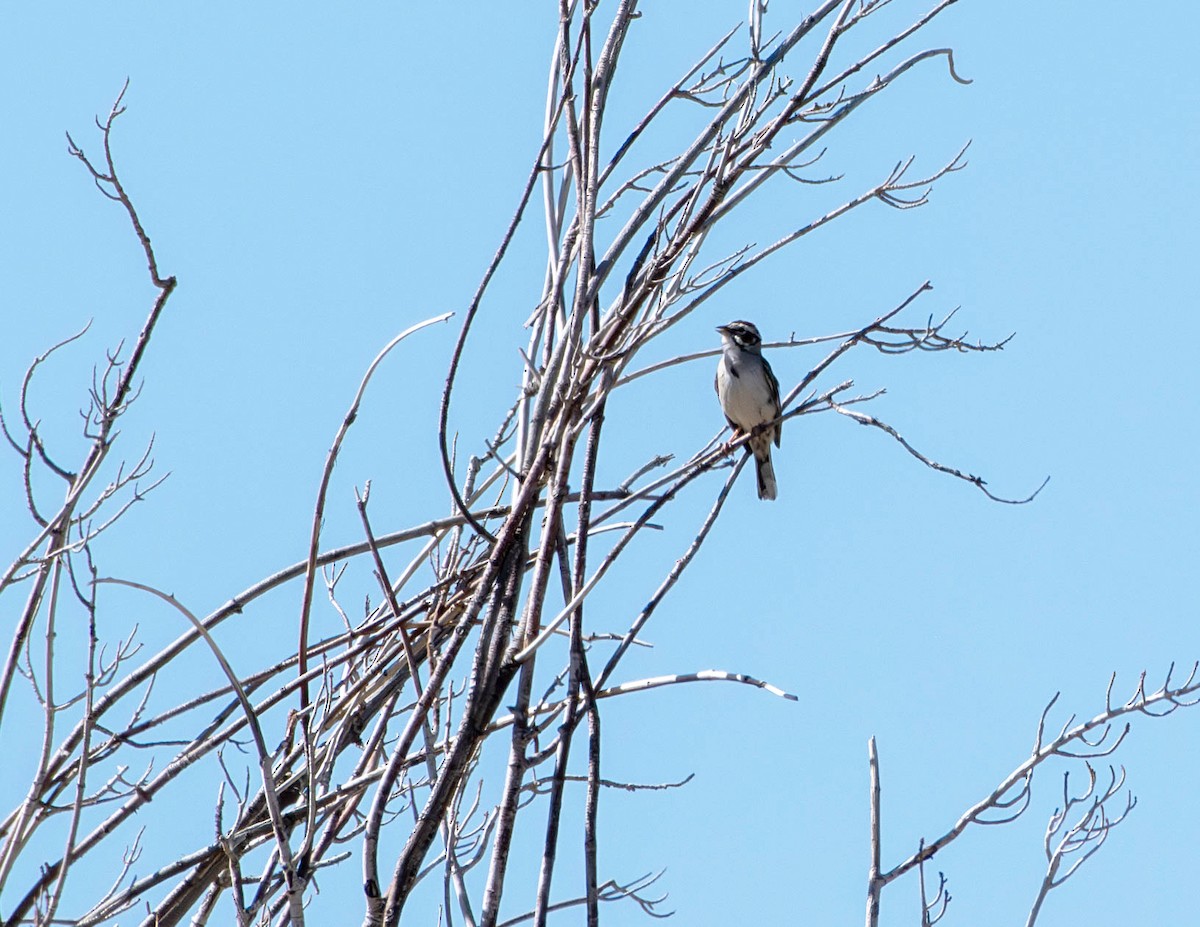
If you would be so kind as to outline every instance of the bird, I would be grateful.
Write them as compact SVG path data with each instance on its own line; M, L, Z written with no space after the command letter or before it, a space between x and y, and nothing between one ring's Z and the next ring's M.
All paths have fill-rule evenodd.
M741 319L715 328L722 338L723 351L718 365L714 384L723 412L736 437L740 434L749 435L748 450L755 456L759 499L774 500L777 496L777 485L771 457L770 443L780 446L782 426L779 422L762 429L781 415L781 404L778 380L761 352L761 334L753 323Z

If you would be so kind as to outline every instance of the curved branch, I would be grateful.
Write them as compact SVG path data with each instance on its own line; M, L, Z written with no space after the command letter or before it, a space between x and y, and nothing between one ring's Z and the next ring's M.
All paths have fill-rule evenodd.
M315 579L320 533L323 522L326 497L333 470L344 438L357 417L358 411L368 385L375 371L390 352L406 338L426 327L449 319L454 313L444 313L411 326L393 338L374 358L361 380L353 400L340 426L326 459L317 496L311 532L303 598L299 623L299 672L302 678L307 670L307 645L308 629ZM301 709L307 709L310 700L306 682L301 688L300 697Z

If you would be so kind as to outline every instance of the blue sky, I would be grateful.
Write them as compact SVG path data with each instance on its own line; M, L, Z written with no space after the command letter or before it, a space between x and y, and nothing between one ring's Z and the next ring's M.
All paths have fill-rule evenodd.
M720 684L657 691L610 704L605 728L608 774L624 781L696 780L678 792L605 795L605 874L623 880L660 867L680 924L741 921L858 922L866 877L867 738L877 736L883 772L885 866L941 832L1027 756L1041 708L1059 690L1058 722L1099 712L1110 672L1123 699L1143 669L1157 686L1172 661L1189 666L1200 654L1194 588L1199 491L1193 477L1197 308L1196 6L1174 1L1141 13L1115 3L1000 4L962 0L923 34L923 47L954 46L962 87L933 64L869 106L831 142L822 166L847 178L836 186L788 188L752 206L726 234L762 243L877 179L906 156L932 171L970 138L969 168L939 182L927 207L902 213L872 204L776 256L673 331L664 352L715 348L714 324L751 317L769 340L848 329L895 305L926 278L935 285L911 318L961 308L957 324L986 341L1017 335L1000 354L848 358L833 376L888 390L872 410L936 460L985 476L996 494L1020 497L1052 478L1033 505L1006 507L921 466L885 437L828 414L789 423L777 461L780 501L761 505L745 478L699 558L645 635L656 645L628 662L623 679L713 667L761 676L801 696L798 704ZM465 307L506 224L539 142L554 4L290 6L220 4L10 7L0 49L6 93L5 208L0 211L0 397L9 409L29 359L91 318L88 337L42 380L36 398L49 431L69 447L94 357L136 328L150 303L142 260L122 217L65 153L64 129L96 153L93 119L131 81L116 140L120 168L167 271L180 279L125 432L127 455L154 432L157 466L173 475L110 541L109 570L172 590L199 612L302 555L323 457L367 363L391 336L421 318ZM1193 776L1200 712L1139 721L1118 755L1140 804L1100 853L1048 901L1040 925L1186 922L1190 916L1191 836L1200 817ZM398 527L446 510L432 433L454 323L421 334L382 368L337 470L326 541L358 540L351 488L371 478L378 522ZM969 833L937 860L955 895L946 924L1022 923L1042 874L1041 833L1065 767L1048 765L1036 785L1034 808L1016 825ZM520 328L540 290L542 233L535 223L501 278L452 418L465 440L488 438L519 377ZM677 368L615 401L611 416L628 423L604 467L618 477L657 453L691 454L720 426L708 361ZM745 3L646 4L618 76L610 140L696 55L744 15ZM718 485L710 479L620 573L610 607L619 630L688 542ZM0 536L7 551L24 544L19 468L0 458ZM299 595L280 595L255 626L228 631L232 652L271 628L290 629ZM884 894L884 924L918 923L912 885ZM130 598L149 640L176 636L175 617ZM800 348L771 356L786 389L820 356ZM774 3L767 23L789 24L805 5ZM637 923L633 909L610 908L608 923ZM924 8L896 0L893 16Z

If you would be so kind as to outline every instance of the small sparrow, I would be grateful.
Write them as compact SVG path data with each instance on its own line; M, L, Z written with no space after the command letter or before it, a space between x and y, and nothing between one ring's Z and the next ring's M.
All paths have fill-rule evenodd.
M781 423L759 430L759 426L774 421L781 413L779 384L769 364L761 353L761 337L755 325L746 321L738 320L716 328L722 337L723 351L716 373L715 386L723 412L736 437L741 434L749 434L748 448L756 460L758 495L760 499L775 500L777 493L776 479L771 460L770 444L780 445Z

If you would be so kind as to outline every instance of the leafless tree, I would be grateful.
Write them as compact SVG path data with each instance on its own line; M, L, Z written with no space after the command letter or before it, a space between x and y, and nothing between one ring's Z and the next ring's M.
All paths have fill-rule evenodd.
M550 913L579 906L594 926L604 903L634 904L653 917L665 914L655 875L602 874L597 857L604 789L672 787L613 782L603 774L600 731L606 700L662 686L724 680L795 698L767 682L730 670L622 680L623 660L704 544L744 466L746 435L717 434L682 461L649 446L643 464L614 486L596 476L608 450L639 433L636 422L610 421L611 394L669 367L714 357L715 350L648 363L646 347L767 258L859 207L878 202L903 211L924 204L933 185L964 166L964 148L926 171L910 155L882 165L878 180L822 214L799 217L777 241L719 252L709 242L715 227L780 185L837 182L818 173L824 139L917 68L936 68L960 83L951 49L916 47L922 29L955 2L941 0L878 41L872 25L892 0L830 0L777 32L759 0L630 125L608 125L623 49L637 38L638 3L584 4L561 0L543 129L512 219L459 325L442 390L439 433L411 440L437 440L452 505L445 517L403 527L372 522L369 483L358 494L361 542L327 549L321 539L331 475L373 374L393 350L445 315L413 324L382 349L364 376L325 461L305 560L264 578L205 616L142 581L110 575L103 568L107 529L158 484L149 447L131 463L114 463L119 421L137 401L139 368L174 291L118 173L113 147L125 91L99 125L100 156L69 139L69 151L128 219L146 257L152 290L150 312L132 344L110 350L96 371L84 415L85 454L74 464L46 442L29 384L85 333L69 336L33 362L3 420L5 440L22 462L31 533L0 580L0 594L17 615L0 683L0 715L8 748L19 742L33 765L25 793L8 799L0 840L0 915L6 923L91 925L140 916L144 923L303 923L323 871L360 865L363 894L355 912L365 925L396 924L410 909L468 925L545 924ZM878 756L872 740L867 924L876 924L885 888L909 874L921 885L923 925L935 923L949 902L945 880L927 886L926 863L972 825L1013 820L1028 807L1034 774L1047 760L1107 757L1122 740L1110 727L1126 714L1173 711L1200 688L1193 672L1184 683L1136 693L1081 725L1069 720L1053 738L1039 723L1032 755L942 835L886 869L880 853L881 792ZM837 372L861 353L986 352L1003 348L950 331L953 314L911 321L931 285L923 283L837 332L791 338L770 348L827 344L825 356L785 392L783 420L832 411L886 435L921 463L999 498L974 474L937 462L868 410L873 398ZM511 310L489 302L489 286L540 201L547 249L540 295L526 307L521 386L490 435L464 437L452 428L455 392L478 314ZM586 607L636 537L671 517L684 490L707 497L707 512L648 600L631 606L621 627L599 626ZM1029 914L1094 851L1134 804L1118 801L1125 773L1112 772L1105 787L1090 765L1082 795L1063 782L1063 805L1046 830L1047 875ZM209 842L149 860L139 828L170 827L151 802L180 789L194 770L218 792ZM291 584L297 591L296 638L263 646L257 668L235 671L211 632L250 615L265 594ZM96 623L101 598L118 585L177 615L186 631L156 654L143 654L132 626L120 640L103 638ZM208 652L221 674L208 682L157 684L192 648ZM535 875L511 868L517 823L542 835ZM83 611L90 631L82 651L56 643L63 615ZM41 711L41 737L16 735L28 715L12 696L23 682ZM345 622L339 634L313 633L320 591ZM568 844L584 857L580 882L564 887L558 854ZM367 562L375 588L342 589L345 564ZM581 801L582 833L564 827L564 807ZM355 617L341 603L366 593L377 602ZM671 153L638 161L643 149Z

